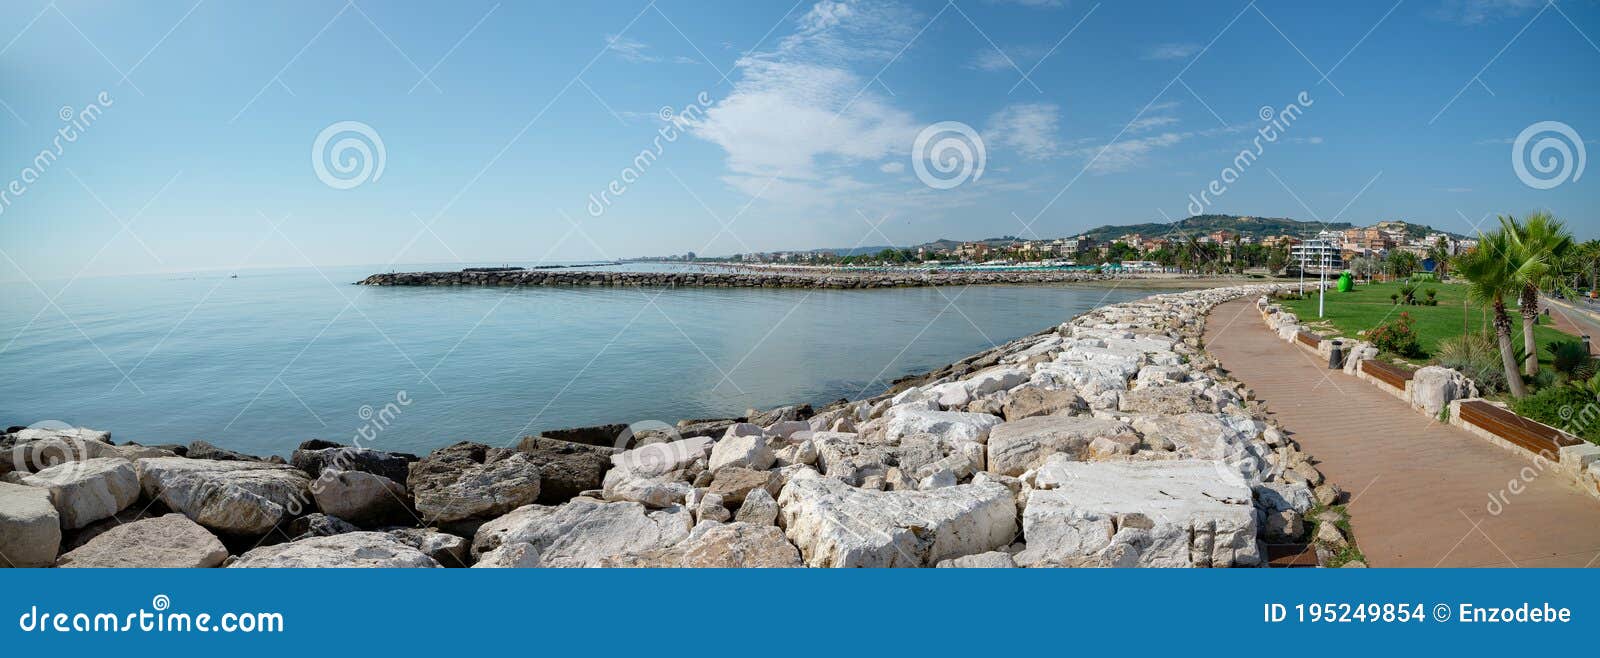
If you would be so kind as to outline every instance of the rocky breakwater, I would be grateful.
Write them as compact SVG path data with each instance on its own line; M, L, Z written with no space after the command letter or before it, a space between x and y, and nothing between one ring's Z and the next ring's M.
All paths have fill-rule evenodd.
M530 436L514 449L462 442L420 457L308 441L284 464L199 445L158 448L113 445L105 433L82 430L20 430L0 437L0 448L26 455L0 483L0 549L12 566L436 567L1253 567L1265 564L1268 544L1306 540L1307 512L1340 496L1278 430L1258 417L1248 390L1226 378L1198 344L1207 311L1225 300L1272 291L1256 286L1172 294L1106 307L895 386L883 395L823 407L793 406L721 421L693 421L636 432L624 427L617 447Z
M632 272L553 270L515 270L511 271L465 271L374 274L360 281L358 285L391 286L606 286L764 288L859 289L959 285L1062 283L1109 280L1115 278L1136 278L1140 275L1113 275L1063 271L923 271L909 270L882 272L817 271L807 272L740 271L722 272Z

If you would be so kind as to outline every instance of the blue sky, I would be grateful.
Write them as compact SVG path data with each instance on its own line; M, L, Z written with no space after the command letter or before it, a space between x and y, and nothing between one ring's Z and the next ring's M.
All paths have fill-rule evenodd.
M592 2L244 2L221 0L127 3L9 0L0 64L0 190L55 143L64 107L77 114L106 94L100 115L0 206L0 279L282 266L594 259L692 251L709 254L1016 235L1054 237L1101 225L1177 219L1265 125L1259 111L1311 100L1206 211L1361 223L1400 218L1466 233L1487 214L1551 209L1587 238L1600 234L1596 172L1541 190L1524 183L1512 165L1513 142L1529 125L1557 120L1589 147L1600 134L1600 9L1592 2L1501 1L1102 3L1073 0L926 2ZM382 173L346 190L323 183L311 161L318 134L342 120L367 124L383 144ZM943 190L919 180L913 147L924 128L946 120L969 125L982 143L983 173ZM596 214L591 202L657 141L660 153ZM680 111L703 97L710 105L662 140L662 107Z

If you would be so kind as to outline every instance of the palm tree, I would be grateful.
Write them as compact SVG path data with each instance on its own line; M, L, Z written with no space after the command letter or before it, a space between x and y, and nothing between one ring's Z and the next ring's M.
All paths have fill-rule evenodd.
M1539 374L1538 351L1533 328L1538 324L1540 291L1551 288L1565 288L1561 268L1574 241L1563 223L1546 212L1540 211L1530 215L1521 223L1510 217L1501 217L1502 230L1506 232L1512 249L1520 253L1520 258L1529 265L1520 292L1521 313L1523 320L1522 330L1525 354L1524 373L1531 377Z
M1440 236L1428 250L1428 257L1435 262L1434 273L1442 279L1449 269L1449 263L1451 256L1449 246L1448 238L1444 236Z
M1537 269L1538 265L1522 259L1519 251L1515 249L1507 227L1486 235L1480 234L1480 243L1476 249L1458 257L1455 265L1459 274L1468 281L1468 294L1474 301L1490 305L1494 313L1494 328L1509 390L1514 397L1521 398L1527 395L1526 386L1518 370L1511 337L1511 321L1507 312L1505 299L1520 295L1530 270Z

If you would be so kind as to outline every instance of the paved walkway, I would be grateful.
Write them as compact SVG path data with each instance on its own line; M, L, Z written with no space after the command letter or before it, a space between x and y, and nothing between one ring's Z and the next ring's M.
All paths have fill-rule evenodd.
M1438 423L1410 409L1409 405L1357 378L1328 369L1307 351L1279 340L1264 324L1250 299L1217 306L1207 323L1206 347L1230 373L1252 389L1326 477L1350 493L1353 531L1371 567L1600 567L1600 501L1580 491L1559 473L1538 474L1525 484L1519 474L1534 463L1455 427ZM1509 493L1508 484L1515 479L1521 492ZM1502 499L1491 514L1491 494Z

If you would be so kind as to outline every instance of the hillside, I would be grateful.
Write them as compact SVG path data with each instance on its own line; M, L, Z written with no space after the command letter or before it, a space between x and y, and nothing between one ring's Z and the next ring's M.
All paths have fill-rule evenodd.
M1304 238L1313 236L1323 230L1340 231L1357 227L1352 223L1338 222L1303 221L1289 218L1272 218L1226 215L1199 215L1171 222L1151 222L1121 226L1105 225L1082 233L1099 242L1105 242L1129 234L1139 234L1146 238L1163 238L1178 240L1205 235L1221 230L1258 239L1272 236L1287 235ZM1438 231L1427 225L1393 221L1379 223L1403 229L1408 237L1419 238ZM941 238L930 242L908 246L913 250L922 247L931 251L953 250L965 242L946 238ZM874 254L888 247L880 246L869 246L850 249L815 249L810 251L829 251L841 256ZM1008 245L1025 239L1008 235L969 241L985 243L995 247ZM1466 237L1455 233L1444 231L1455 238Z

